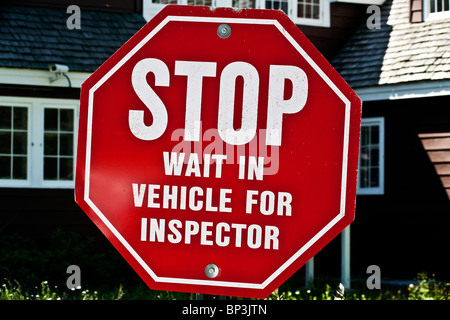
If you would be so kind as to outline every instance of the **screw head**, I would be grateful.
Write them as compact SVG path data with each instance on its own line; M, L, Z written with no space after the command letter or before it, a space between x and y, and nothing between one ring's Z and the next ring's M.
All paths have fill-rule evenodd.
M212 264L208 264L205 268L205 272L206 276L210 278L214 278L218 275L219 271L219 269L217 265L210 263Z
M227 38L231 33L231 27L227 24L220 24L217 30L217 34L222 38Z

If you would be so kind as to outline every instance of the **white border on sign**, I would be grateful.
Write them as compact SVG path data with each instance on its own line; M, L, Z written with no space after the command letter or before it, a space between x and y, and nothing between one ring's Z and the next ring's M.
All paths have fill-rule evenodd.
M224 287L255 289L263 289L277 277L305 252L340 220L345 216L346 189L347 183L347 169L349 134L350 110L350 102L345 96L300 46L294 39L282 26L277 20L207 17L183 16L168 16L126 55L106 74L89 90L86 152L85 175L85 186L84 199L86 202L113 234L152 278L155 282ZM195 279L176 278L168 277L159 277L152 270L104 215L89 197L90 185L91 144L92 134L93 103L95 91L101 86L140 49L166 25L172 21L218 23L229 23L261 25L274 25L280 32L312 67L345 104L345 111L342 178L341 182L340 211L333 220L324 227L311 239L262 283L252 283Z

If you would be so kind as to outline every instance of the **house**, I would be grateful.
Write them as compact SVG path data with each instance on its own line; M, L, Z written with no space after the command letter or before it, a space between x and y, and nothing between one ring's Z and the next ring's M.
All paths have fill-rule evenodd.
M446 248L450 241L450 14L449 1L412 0L389 0L381 7L381 27L377 29L359 28L331 60L332 64L363 101L363 113L356 218L352 226L352 271L361 274L371 264L378 265L386 276L400 278L411 278L421 271L435 272L437 277L449 277L450 264L446 258Z
M450 204L450 120L448 107L450 100L450 13L447 0L378 0L172 0L96 1L19 0L3 2L0 6L0 203L0 233L20 232L35 237L44 237L55 228L97 234L96 228L74 202L73 196L80 86L83 81L167 3L280 9L284 10L353 88L363 100L363 115L356 219L351 228L352 275L365 277L368 265L380 265L383 277L412 278L420 271L426 270L448 278L450 269L444 253L449 240ZM334 240L317 255L316 270L320 273L340 274L339 241ZM367 8L370 4L381 5L381 29L370 29L366 26ZM65 10L74 3L80 6L81 29L69 29L66 23L71 14Z
M96 2L80 1L81 29L69 29L66 24L70 15L65 11L72 1L11 1L0 5L0 198L2 205L0 211L0 232L26 231L30 236L41 237L56 227L66 227L71 230L91 229L88 219L74 202L74 175L80 90L81 83L138 30L146 23L141 13L139 1L116 2L102 1ZM68 72L53 72L58 65L68 68Z

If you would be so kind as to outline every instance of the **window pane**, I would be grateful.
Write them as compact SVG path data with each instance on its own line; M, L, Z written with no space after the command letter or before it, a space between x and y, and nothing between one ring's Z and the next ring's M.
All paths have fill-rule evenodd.
M379 142L379 127L377 126L371 126L370 129L370 142L373 144L378 144Z
M0 154L11 154L11 132L5 131L7 132L4 132L0 131Z
M70 109L61 109L60 112L60 130L63 131L73 131L74 129L74 111Z
M73 134L60 134L60 155L73 155L74 146L73 145Z
M27 158L23 156L19 157L15 156L14 158L13 156L13 179L26 179L27 177Z
M17 130L27 130L27 108L21 107L14 107L14 129Z
M2 106L1 108L0 106L0 129L10 129L12 128L11 123L11 116L12 108L10 107L6 107Z
M0 179L10 179L11 177L11 157L9 156L0 156Z
M74 134L74 109L58 108L45 108L45 115L44 142L44 180L73 180L73 176Z
M366 167L369 165L369 157L368 148L366 147L361 147L360 154L360 166L365 168Z
M297 8L297 13L298 17L304 17L304 4L299 2Z
M320 18L320 0L297 0L297 16L300 18L312 19L319 20Z
M60 177L58 177L62 180L72 180L73 178L73 158L71 157L67 157L69 158L61 158L60 161Z
M360 187L363 188L367 188L368 186L368 172L367 167L364 167L360 168Z
M370 172L370 187L378 187L379 185L379 169L377 168L372 168Z
M311 12L311 6L310 4L306 4L305 7L305 18L310 18L312 17Z
M379 148L373 146L371 149L371 153L370 158L371 166L378 167L379 165Z
M312 18L315 19L320 19L320 6L318 5L314 5L313 8L313 14Z
M58 172L57 163L57 158L51 157L53 158L45 157L44 160L44 179L47 180L56 180L57 178L57 170Z
M255 0L233 0L232 3L232 7L237 8L255 8Z
M13 143L14 141L13 154L19 155L17 154L26 155L27 153L27 132L15 132L14 134Z
M56 133L45 133L44 136L44 154L47 155L58 155L58 134Z
M44 130L47 131L57 131L58 129L58 109L48 108L46 108L44 114Z

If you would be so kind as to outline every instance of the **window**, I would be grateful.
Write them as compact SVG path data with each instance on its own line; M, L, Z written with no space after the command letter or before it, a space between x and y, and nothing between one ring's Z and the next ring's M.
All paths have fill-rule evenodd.
M232 0L232 7L241 9L248 8L257 8L256 3L256 2L260 0Z
M359 164L358 177L358 194L384 194L384 118L366 118L362 119L361 130Z
M319 26L328 27L330 26L330 5L328 0L295 0L296 4L293 9L293 21L298 24Z
M44 180L73 180L74 158L74 109L52 108L44 108L44 159L43 172Z
M286 13L288 13L288 0L265 0L265 8L268 9L282 10Z
M328 27L330 26L329 6L329 0L263 0L265 5L260 8L273 9L278 9L282 10L292 19L294 23L302 25L308 25Z
M76 123L78 102L71 102L70 100L0 97L0 187L63 187L72 188L74 184L75 153L76 141Z
M228 6L236 8L251 8L283 10L296 24L326 27L330 27L330 0L144 0L143 7L144 16L148 21L163 8L167 4L193 5L216 6Z
M449 19L450 17L450 0L424 0L424 12L425 20L432 20Z
M187 4L190 5L209 6L213 5L212 4L212 0L187 0Z
M28 155L27 151L28 139L28 107L0 105L0 179L5 180L26 180L28 175Z

